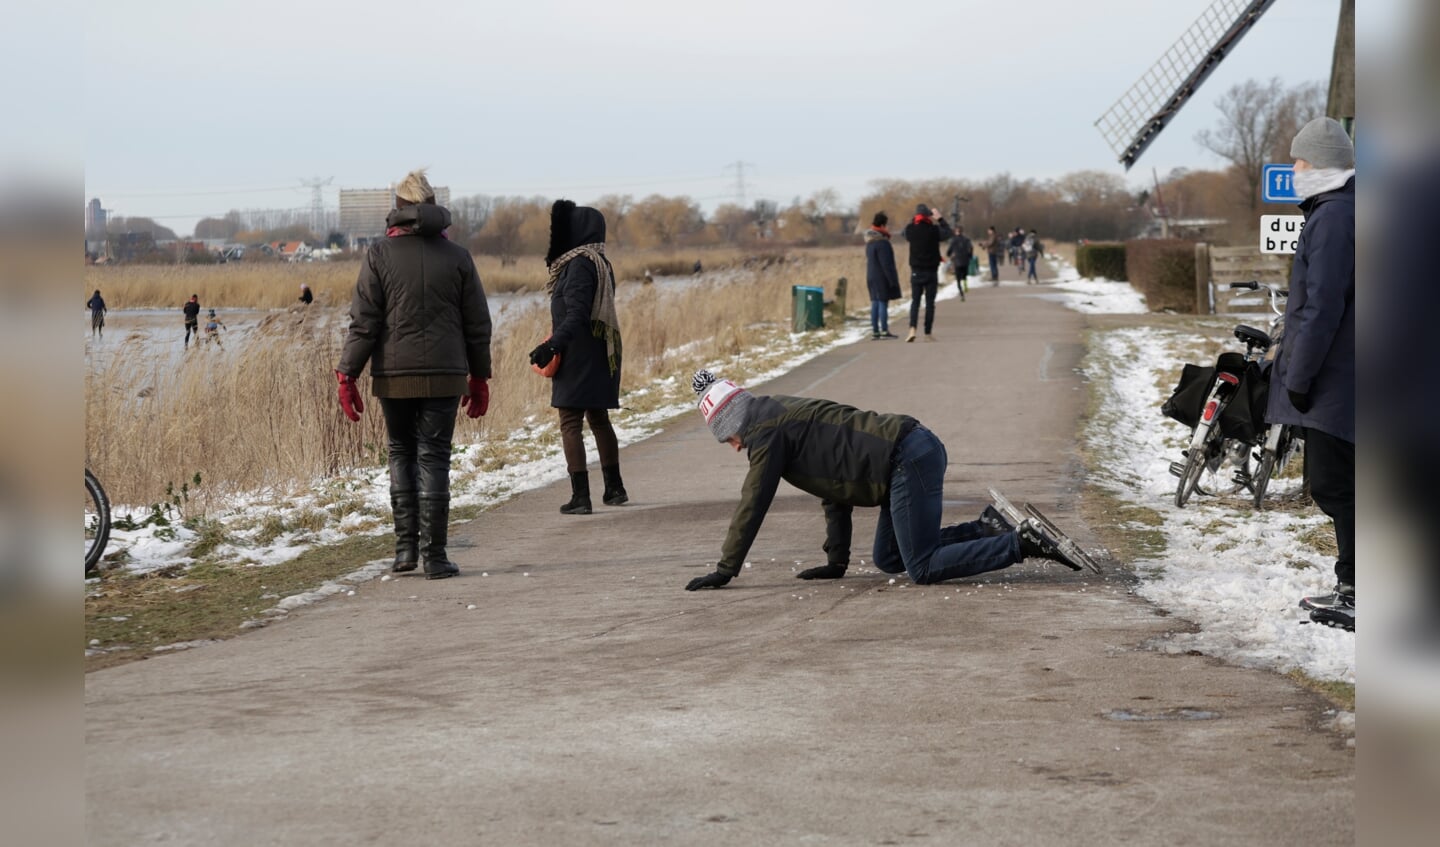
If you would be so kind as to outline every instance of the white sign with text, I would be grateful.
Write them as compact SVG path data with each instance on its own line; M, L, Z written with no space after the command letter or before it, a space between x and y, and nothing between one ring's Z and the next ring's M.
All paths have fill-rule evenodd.
M1303 228L1305 219L1303 215L1262 215L1260 219L1260 251L1264 254L1293 254L1297 251L1298 239Z

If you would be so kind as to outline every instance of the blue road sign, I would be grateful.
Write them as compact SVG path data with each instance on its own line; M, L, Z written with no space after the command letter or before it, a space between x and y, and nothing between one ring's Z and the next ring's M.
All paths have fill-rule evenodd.
M1293 165L1285 164L1264 164L1262 170L1263 181L1262 198L1265 203L1287 203L1292 204L1299 203L1302 198L1296 193L1294 182L1294 170Z

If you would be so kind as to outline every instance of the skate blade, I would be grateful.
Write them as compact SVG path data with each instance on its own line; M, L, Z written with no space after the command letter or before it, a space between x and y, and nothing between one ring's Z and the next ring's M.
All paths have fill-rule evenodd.
M993 488L988 490L995 502L996 508L1017 526L1026 519L1031 519L1040 525L1055 538L1057 545L1065 556L1085 569L1097 574L1104 573L1097 562L1089 555L1052 521L1037 508L1028 502L1024 504L1024 510L1018 509L1003 495Z

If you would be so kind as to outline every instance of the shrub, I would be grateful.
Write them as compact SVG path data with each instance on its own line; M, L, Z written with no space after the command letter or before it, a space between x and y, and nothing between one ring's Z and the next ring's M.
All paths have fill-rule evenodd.
M1151 311L1169 310L1190 313L1196 310L1195 285L1195 242L1181 239L1136 239L1126 243L1126 263L1130 281L1145 297Z
M1094 243L1080 246L1076 250L1076 269L1082 277L1089 279L1101 278L1113 281L1128 281L1126 244L1110 243Z

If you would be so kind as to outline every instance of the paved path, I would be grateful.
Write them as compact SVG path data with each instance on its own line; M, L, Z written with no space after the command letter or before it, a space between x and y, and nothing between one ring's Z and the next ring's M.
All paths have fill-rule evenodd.
M621 454L632 505L578 518L557 515L569 487L527 493L453 532L462 577L435 583L412 577L372 583L266 629L217 645L87 675L87 830L91 844L699 844L1172 845L1353 843L1354 755L1320 726L1326 704L1280 677L1194 656L1151 653L1145 642L1183 624L1131 595L1123 562L1104 580L1028 562L977 581L917 587L854 564L846 580L818 585L794 580L794 570L822 562L823 518L817 500L783 486L742 576L723 591L684 593L683 583L713 567L745 470L744 458L715 443L696 416ZM989 485L1042 506L1083 541L1095 540L1074 514L1081 478L1073 436L1086 397L1077 373L1084 318L1010 284L940 304L935 343L867 340L829 353L760 388L763 392L819 395L869 408L914 413L948 444L947 520L973 516ZM867 548L875 511L856 512L857 560Z

